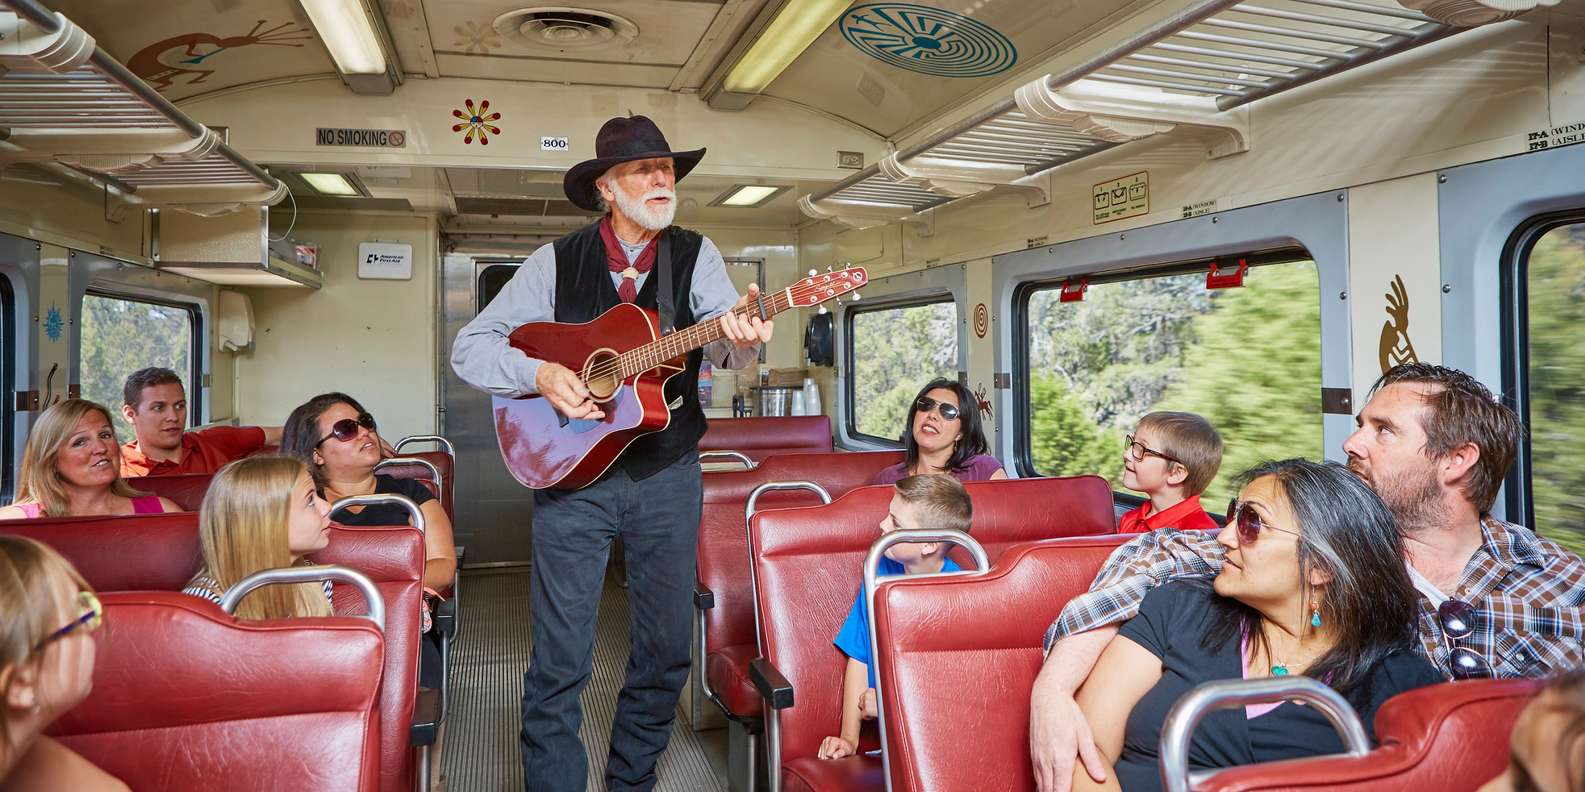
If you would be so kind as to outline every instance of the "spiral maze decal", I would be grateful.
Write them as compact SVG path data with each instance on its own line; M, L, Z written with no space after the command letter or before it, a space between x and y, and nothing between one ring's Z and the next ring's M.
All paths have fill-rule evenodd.
M1011 68L1017 61L1017 49L1007 37L983 22L953 12L927 6L903 3L874 3L854 7L844 15L840 23L842 32L847 41L862 52L891 65L931 76L970 78L994 75Z

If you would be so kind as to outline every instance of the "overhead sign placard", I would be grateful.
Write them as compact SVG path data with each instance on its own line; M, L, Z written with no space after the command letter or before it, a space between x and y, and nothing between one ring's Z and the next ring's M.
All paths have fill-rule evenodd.
M407 280L412 278L412 246L408 244L377 242L360 243L358 250L358 277L364 279L378 279Z
M1550 128L1537 130L1527 133L1528 151L1534 151L1541 150L1585 142L1585 123L1572 123Z
M1117 179L1092 185L1093 224L1100 224L1149 213L1148 172L1140 172Z
M569 138L565 137L542 136L540 139L540 149L546 151L567 151L571 148Z
M319 146L385 147L396 148L405 147L406 131L395 130L360 129L348 128L317 128L314 143Z

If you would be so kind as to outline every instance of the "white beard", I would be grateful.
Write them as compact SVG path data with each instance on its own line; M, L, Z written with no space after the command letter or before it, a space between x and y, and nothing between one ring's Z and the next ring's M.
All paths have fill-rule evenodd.
M622 213L631 220L647 230L660 231L671 225L675 215L676 199L674 190L661 188L653 189L636 198L631 197L619 186L613 185L612 192L615 204ZM647 204L648 200L661 197L670 199L662 208L652 209Z

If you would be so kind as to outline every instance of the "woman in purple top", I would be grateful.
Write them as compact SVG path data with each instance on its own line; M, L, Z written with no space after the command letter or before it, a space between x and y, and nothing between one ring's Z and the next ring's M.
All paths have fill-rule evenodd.
M908 433L904 437L905 461L877 472L871 483L878 485L890 485L908 476L946 473L964 482L1006 478L1007 474L997 460L988 454L988 444L984 435L975 397L965 386L953 380L938 378L925 385L911 405L907 418Z

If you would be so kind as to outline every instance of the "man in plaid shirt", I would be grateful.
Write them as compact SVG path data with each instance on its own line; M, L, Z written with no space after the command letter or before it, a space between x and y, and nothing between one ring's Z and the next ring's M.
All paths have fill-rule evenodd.
M1515 412L1500 404L1484 386L1462 371L1412 362L1393 368L1374 384L1369 402L1357 417L1358 429L1344 444L1350 468L1376 491L1393 513L1403 534L1408 569L1418 591L1420 651L1450 679L1537 676L1579 667L1585 655L1585 560L1526 528L1490 517L1490 508L1516 456L1524 430ZM1211 578L1220 571L1225 548L1208 534L1163 529L1145 534L1115 551L1087 593L1070 601L1046 634L1047 658L1031 698L1031 750L1038 788L1044 792L1068 790L1077 756L1091 777L1101 782L1109 769L1096 749L1073 695L1122 623L1135 615L1147 591L1173 578Z

